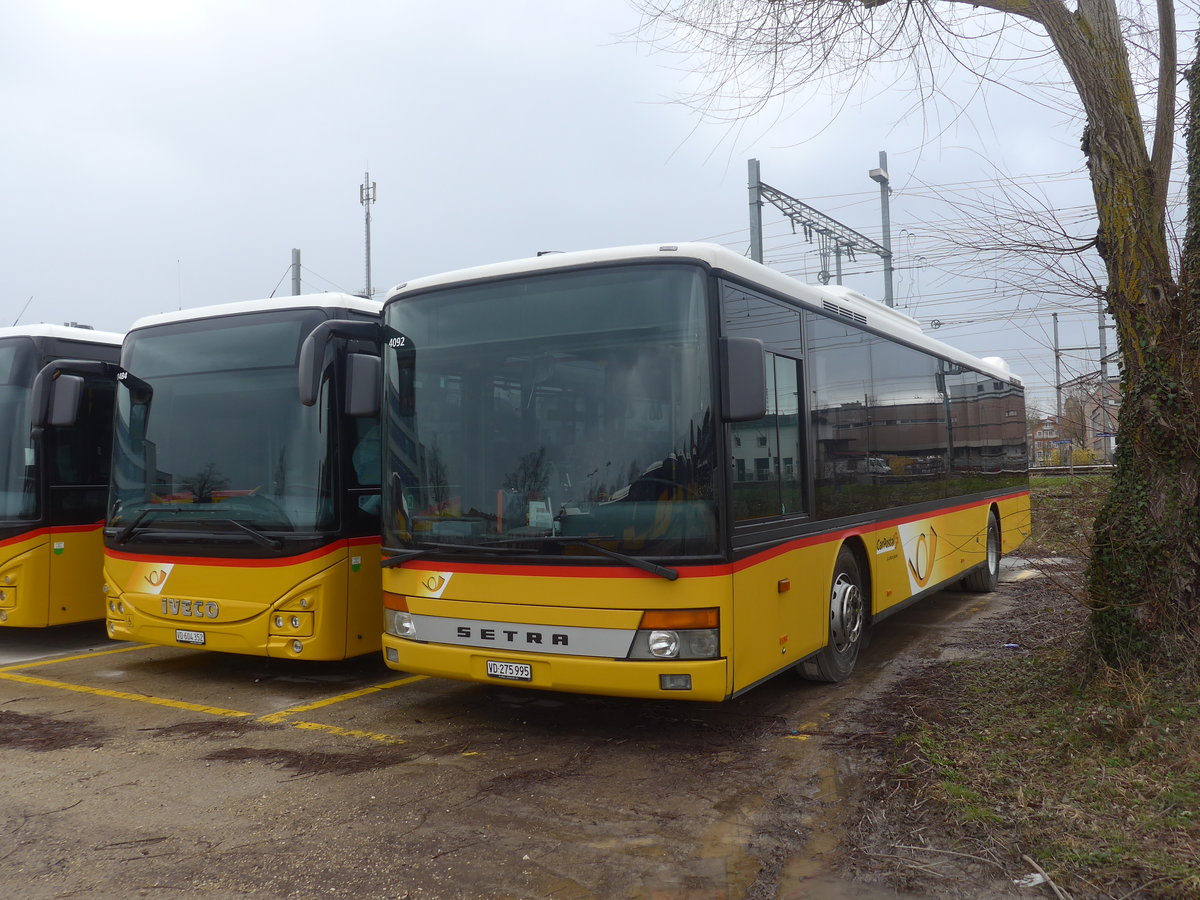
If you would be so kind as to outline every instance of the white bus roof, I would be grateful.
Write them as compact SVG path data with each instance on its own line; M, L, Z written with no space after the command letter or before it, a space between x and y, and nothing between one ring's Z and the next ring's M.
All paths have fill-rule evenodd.
M392 288L385 303L407 294L450 285L596 264L661 259L693 259L788 297L811 309L845 317L888 335L893 335L915 346L1007 381L1023 383L999 357L979 358L925 335L916 319L843 286L806 284L764 265L748 259L720 245L684 242L673 244L653 244L557 253L469 268L415 279Z
M344 293L329 292L325 293L287 296L278 298L249 300L193 308L145 316L136 320L129 330L169 323L207 319L222 316L269 311L334 308L353 310L376 316L382 308L382 302Z
M75 326L46 324L32 324L0 328L0 339L14 336L44 337L104 344L120 345L123 338L122 334Z

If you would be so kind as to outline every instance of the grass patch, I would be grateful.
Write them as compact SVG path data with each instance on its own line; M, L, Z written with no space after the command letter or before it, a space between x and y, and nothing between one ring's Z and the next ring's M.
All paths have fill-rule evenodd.
M1092 534L1091 525L1109 491L1112 479L1106 474L1092 474L1084 476L1050 476L1031 479L1031 507L1032 533L1019 552L1029 557L1048 557L1057 556L1085 559L1090 557Z
M895 886L943 897L967 896L969 885L1002 870L1009 879L1041 867L1053 880L1056 897L1197 899L1200 887L1200 661L1184 661L1179 670L1095 670L1082 646L1087 636L1081 565L1090 551L1091 523L1110 486L1107 475L1032 480L1033 534L1020 553L1030 558L1060 556L1060 564L1042 567L1042 578L1001 586L1011 604L1010 613L960 638L967 657L934 663L904 679L895 689L890 711L879 711L880 733L894 735L878 747L883 763L862 837L868 871L881 871ZM951 860L983 867L954 873Z
M1192 677L1171 677L1165 673L1085 673L1073 647L1057 645L1020 657L982 659L939 669L940 695L915 709L910 723L908 771L923 767L929 774L920 791L966 831L1006 844L1013 855L1028 854L1060 885L1077 896L1200 897L1200 694Z

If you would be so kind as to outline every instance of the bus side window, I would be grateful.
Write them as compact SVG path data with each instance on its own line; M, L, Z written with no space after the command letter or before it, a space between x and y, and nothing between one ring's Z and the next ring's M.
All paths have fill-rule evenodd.
M111 444L111 423L115 386L107 380L87 378L75 424L50 429L50 452L47 457L51 490L51 508L56 515L80 516L84 519L103 516L108 490L107 486Z
M743 520L808 512L804 488L804 438L800 413L801 364L799 360L766 352L767 412L762 419L731 425L733 470L733 507L735 520Z
M382 480L381 429L378 421L373 419L358 418L354 420L357 438L351 457L355 482L355 487L380 489ZM358 496L357 505L362 511L372 515L379 515L381 499L379 492Z
M808 341L809 389L811 396L811 426L815 450L814 485L816 516L824 518L876 509L875 485L868 472L870 413L872 387L870 334L849 323L816 313L806 313L805 320Z

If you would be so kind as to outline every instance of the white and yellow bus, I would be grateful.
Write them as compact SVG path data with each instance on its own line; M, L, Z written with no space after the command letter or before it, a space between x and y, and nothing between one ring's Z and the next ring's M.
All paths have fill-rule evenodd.
M1023 385L999 359L977 359L926 336L914 320L845 288L808 286L717 246L682 244L557 254L416 280L395 288L384 304L384 649L387 666L408 672L520 687L621 696L716 701L732 697L785 670L828 682L849 677L868 629L911 602L956 583L979 592L995 586L1000 560L1029 534Z
M380 645L379 500L378 419L351 408L353 362L362 356L374 362L367 387L373 401L378 393L378 358L373 343L360 355L352 343L325 343L314 366L318 397L312 406L301 405L297 396L298 359L305 337L331 319L377 325L380 303L343 294L318 294L213 306L146 317L134 323L124 341L117 384L111 495L104 538L107 631L115 639L283 658L335 660L378 651Z
M81 358L97 364L113 364L119 358L121 335L81 327L36 325L0 329L0 446L0 627L44 627L104 618L102 583L102 528L107 495L114 387L111 378L96 374L77 380L75 424L35 426L33 410L42 400L32 392L36 376L47 363L64 357Z

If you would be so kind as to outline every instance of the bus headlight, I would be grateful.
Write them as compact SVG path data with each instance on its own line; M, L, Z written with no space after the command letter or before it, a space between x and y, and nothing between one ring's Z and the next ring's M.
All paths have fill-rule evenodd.
M387 634L398 637L415 638L416 634L415 623L408 609L407 597L389 592L384 592L384 630Z
M410 638L415 637L416 627L410 612L390 609L385 609L385 632L393 636Z
M640 630L636 633L627 659L712 659L718 657L720 644L719 629L694 629L692 630Z
M678 633L673 631L650 631L648 638L648 648L651 655L660 658L676 658L679 654L680 643Z
M631 659L713 659L718 657L720 649L719 608L703 608L702 609L648 610L644 612L627 657Z

